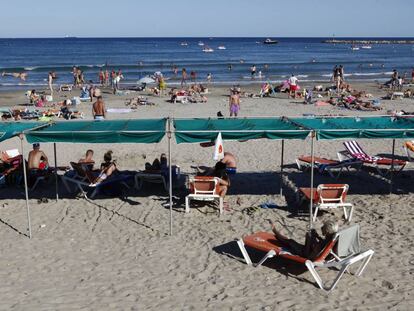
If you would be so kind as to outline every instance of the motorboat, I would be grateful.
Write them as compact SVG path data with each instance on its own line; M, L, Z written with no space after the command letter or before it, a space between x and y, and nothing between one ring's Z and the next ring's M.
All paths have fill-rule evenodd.
M264 40L263 43L264 44L270 45L273 44L277 44L278 42L277 40L273 40L273 39L268 38Z
M211 48L207 46L201 50L206 53L210 53L214 52L214 49Z
M218 46L218 49L221 50L226 50L226 47L224 46Z

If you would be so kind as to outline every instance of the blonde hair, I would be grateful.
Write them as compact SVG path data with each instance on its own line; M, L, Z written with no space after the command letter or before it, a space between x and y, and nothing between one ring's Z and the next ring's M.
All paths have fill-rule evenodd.
M339 228L338 224L334 221L330 220L328 220L324 222L322 228L326 229L324 230L327 235L332 235L338 232Z

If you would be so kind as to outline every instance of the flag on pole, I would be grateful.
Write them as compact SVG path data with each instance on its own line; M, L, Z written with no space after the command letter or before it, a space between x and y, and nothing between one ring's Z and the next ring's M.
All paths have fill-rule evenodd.
M215 148L213 160L218 161L224 158L224 150L222 136L220 131L216 139L215 144Z

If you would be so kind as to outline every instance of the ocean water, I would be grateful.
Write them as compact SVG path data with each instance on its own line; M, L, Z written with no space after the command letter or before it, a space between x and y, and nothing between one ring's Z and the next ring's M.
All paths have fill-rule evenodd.
M58 77L56 84L72 83L72 65L80 66L87 80L97 81L99 68L121 69L125 77L124 84L134 84L142 77L161 71L167 78L169 84L179 83L179 78L174 77L171 67L186 68L188 73L195 70L199 81L205 80L208 73L212 74L214 83L251 83L250 68L254 63L262 73L262 78L255 81L282 81L294 72L301 81L326 81L330 79L332 69L335 64L343 64L348 80L381 81L388 79L394 67L402 74L406 73L409 77L414 64L414 45L373 45L371 49L352 50L350 45L340 44L335 45L322 43L325 38L279 38L279 45L262 45L263 38L61 38L59 39L0 39L0 72L28 72L28 78L25 82L9 77L0 77L0 89L23 88L35 88L46 84L48 71L55 71ZM200 42L213 49L212 53L204 53ZM218 49L219 46L225 46L225 50ZM228 69L230 63L233 70ZM189 45L183 46L183 41Z

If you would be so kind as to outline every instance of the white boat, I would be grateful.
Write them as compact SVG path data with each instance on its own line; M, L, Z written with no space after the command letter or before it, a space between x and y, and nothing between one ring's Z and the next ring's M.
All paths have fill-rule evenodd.
M364 45L360 47L363 49L372 49L372 46L370 45Z
M221 50L226 50L226 47L224 46L218 46L218 49Z
M204 46L205 44L204 43L200 41L198 44L200 46Z
M352 45L351 48L351 50L356 51L354 50L359 50L360 48L358 46Z
M181 42L181 44L179 45L184 46L188 46L188 43L186 42Z
M263 43L264 44L270 45L273 44L277 44L278 42L277 40L273 40L273 39L268 38L264 40Z
M211 53L214 52L214 49L211 48L207 46L204 48L203 47L203 52L207 53Z

